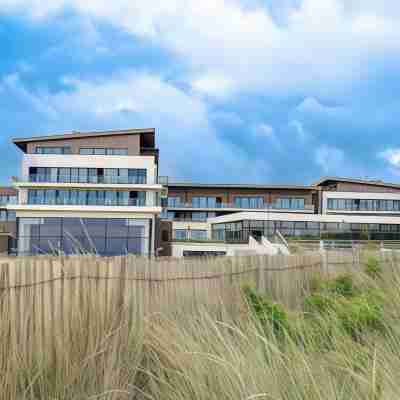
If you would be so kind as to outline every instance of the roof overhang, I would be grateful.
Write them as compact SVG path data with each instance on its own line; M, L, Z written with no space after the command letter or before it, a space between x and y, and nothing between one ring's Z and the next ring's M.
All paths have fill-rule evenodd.
M145 129L137 129L115 130L102 131L84 132L80 132L76 131L68 133L42 136L37 136L26 138L16 138L11 141L24 152L26 152L28 143L36 142L41 141L54 141L72 139L76 139L98 137L117 136L126 135L155 134L155 128L147 128Z

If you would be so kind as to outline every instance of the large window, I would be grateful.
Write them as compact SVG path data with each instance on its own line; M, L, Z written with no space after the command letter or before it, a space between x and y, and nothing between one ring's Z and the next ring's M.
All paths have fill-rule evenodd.
M110 206L146 206L146 192L112 191L84 190L28 190L28 204L33 205L87 205Z
M215 197L193 197L192 200L192 206L195 208L216 208L218 207L217 202L217 198Z
M305 199L303 198L277 198L275 204L275 208L280 209L300 209L300 210L305 208Z
M235 207L241 208L252 209L260 209L264 208L264 198L260 196L256 196L258 197L235 197L234 199L234 203Z
M19 218L18 255L58 254L62 253L73 254L91 253L106 256L114 256L128 254L148 255L150 251L150 220L140 219L93 219L71 218Z
M168 199L167 203L168 207L179 207L182 203L181 198L177 196L169 196Z
M98 155L117 156L127 156L128 154L128 149L126 148L81 148L80 150L80 154L83 155Z
M358 211L367 211L365 212L374 211L379 211L396 212L400 211L400 200L381 200L359 199L335 199L329 198L327 204L328 210Z
M31 167L29 172L30 174L30 182L63 183L91 183L96 184L100 183L111 184L147 184L147 169L119 169L73 168L59 168L37 167Z
M72 152L71 147L67 146L59 147L37 146L35 150L37 154L56 155L71 154Z

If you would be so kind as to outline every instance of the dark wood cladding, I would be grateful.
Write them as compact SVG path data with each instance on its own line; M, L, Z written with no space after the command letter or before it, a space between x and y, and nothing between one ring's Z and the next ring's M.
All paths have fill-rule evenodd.
M128 135L116 135L93 137L82 137L54 140L35 141L27 143L27 153L32 154L36 153L36 148L41 146L46 147L59 147L68 146L72 149L72 154L79 154L81 148L105 148L128 149L128 155L133 156L141 155L141 135L136 134L132 135L126 134Z
M168 196L173 197L179 197L183 203L191 203L194 196L195 197L215 197L220 198L222 203L231 204L235 202L235 197L258 196L263 197L265 203L274 204L278 198L304 198L305 204L309 206L313 204L313 194L317 191L313 189L278 189L274 188L268 189L250 188L222 188L218 187L212 188L182 187L174 187L172 184L168 189Z

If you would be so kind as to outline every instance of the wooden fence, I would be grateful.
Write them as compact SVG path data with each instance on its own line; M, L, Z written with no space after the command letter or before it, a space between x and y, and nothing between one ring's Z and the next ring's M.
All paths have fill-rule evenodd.
M308 289L313 276L354 267L358 261L356 253L347 251L324 254L316 252L290 256L224 257L209 259L174 259L154 260L132 257L102 258L87 256L61 258L40 257L34 258L0 258L0 330L8 329L13 345L22 348L33 341L35 346L45 349L49 341L61 340L60 345L73 337L73 326L84 324L92 329L93 324L107 324L113 320L120 325L123 311L123 319L144 318L150 314L179 311L207 304L208 309L223 304L225 309L239 311L243 305L240 290L244 285L252 285L262 292L268 292L271 297L293 307L298 305L304 293Z

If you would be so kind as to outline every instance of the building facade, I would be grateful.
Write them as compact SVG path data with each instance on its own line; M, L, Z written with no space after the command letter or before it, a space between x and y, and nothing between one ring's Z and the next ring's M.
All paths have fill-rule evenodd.
M155 146L155 129L133 129L129 130L93 132L74 132L68 134L15 139L14 143L22 153L21 174L14 181L14 188L0 188L0 252L20 255L93 253L109 256L131 253L141 255L215 255L230 254L233 247L243 250L251 243L253 247L278 235L292 239L400 240L400 185L370 180L326 177L308 186L292 185L254 185L171 183L159 176L159 152Z
M108 256L130 253L142 255L155 255L155 240L156 220L161 211L160 197L163 187L158 182L158 151L155 147L155 131L150 129L79 133L18 139L13 140L15 144L23 153L21 176L15 180L14 185L18 192L17 204L8 205L7 210L16 214L17 255L25 255L55 253L71 254L88 252Z

